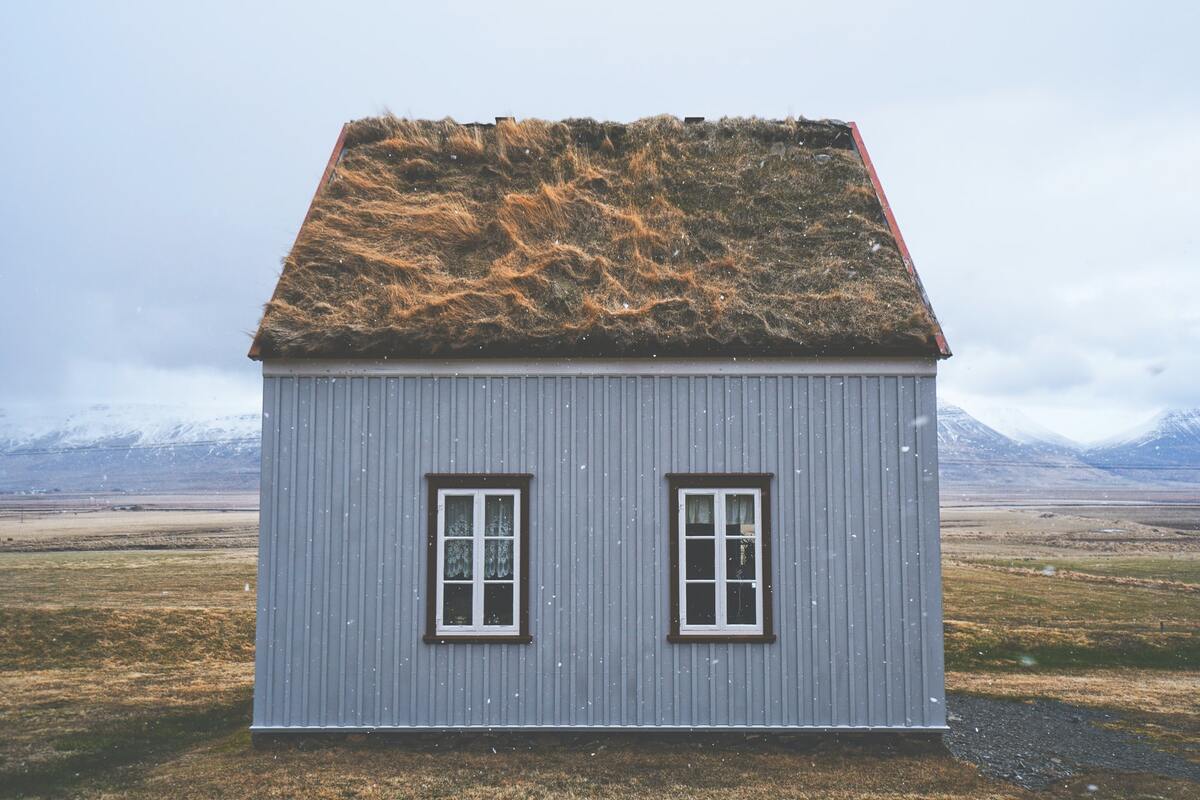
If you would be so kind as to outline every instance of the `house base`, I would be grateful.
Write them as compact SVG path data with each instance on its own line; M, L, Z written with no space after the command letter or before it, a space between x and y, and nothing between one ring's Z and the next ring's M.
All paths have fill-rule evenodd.
M946 726L910 727L695 727L691 728L658 726L545 727L394 728L339 727L323 728L250 728L253 747L262 749L287 748L303 749L346 744L389 746L418 750L563 748L594 747L598 741L610 744L628 743L643 746L649 744L676 745L680 744L735 747L758 746L796 750L806 750L833 745L879 749L895 749L907 752L941 749L943 736L950 729Z

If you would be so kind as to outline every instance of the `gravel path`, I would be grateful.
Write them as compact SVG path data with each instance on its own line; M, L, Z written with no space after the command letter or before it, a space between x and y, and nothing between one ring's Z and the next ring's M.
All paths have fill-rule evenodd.
M1081 767L1157 774L1162 776L1200 781L1200 765L1157 749L1144 737L1131 733L1099 727L1104 723L1120 719L1119 713L1086 708L1049 700L1026 702L994 699L951 693L947 699L951 732L945 736L945 744L955 757L977 764L985 774L1007 780L1027 788L1038 789L1071 776Z

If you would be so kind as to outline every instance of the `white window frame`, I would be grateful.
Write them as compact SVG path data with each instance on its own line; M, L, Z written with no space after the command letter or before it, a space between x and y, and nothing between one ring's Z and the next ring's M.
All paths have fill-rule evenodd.
M761 489L744 487L706 488L680 488L676 499L678 510L676 535L678 550L679 634L683 636L708 635L746 636L762 634L764 630L763 537L762 495ZM753 625L727 623L726 516L725 499L727 495L754 495L755 522L754 540L756 621ZM687 537L686 500L688 496L713 496L716 615L716 623L711 625L688 624L687 584L692 583L714 583L706 579L688 580L687 575L687 541L705 537Z
M521 634L521 547L522 493L520 489L498 488L442 488L437 491L437 526L435 630L437 634L450 636L461 635L497 636ZM445 541L445 515L446 497L464 496L473 498L472 566L472 625L447 625L443 623ZM489 537L513 542L513 576L511 580L486 580L484 575L485 523L485 496L505 496L513 498L513 535L509 537ZM484 597L484 585L489 584L512 584L512 625L483 625ZM451 583L466 583L466 581L451 581Z

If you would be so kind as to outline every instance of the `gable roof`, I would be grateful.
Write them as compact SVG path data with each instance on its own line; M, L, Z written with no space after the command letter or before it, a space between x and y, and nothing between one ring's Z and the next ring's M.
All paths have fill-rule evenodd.
M622 124L579 119L560 122L499 120L496 125L404 120L385 116L351 122L344 128L255 337L250 357L663 356L938 356L950 355L854 125L831 121L735 119L683 123L669 116Z

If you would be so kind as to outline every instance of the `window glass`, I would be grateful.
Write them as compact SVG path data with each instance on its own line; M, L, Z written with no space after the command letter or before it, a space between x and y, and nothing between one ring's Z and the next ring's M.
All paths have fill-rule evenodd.
M755 497L751 494L727 494L725 499L726 517L726 536L755 536Z
M714 499L712 495L687 495L686 500L686 536L713 536L715 532L714 511Z
M445 537L473 537L474 527L473 519L474 513L474 498L470 496L453 495L445 497L445 514L446 522Z
M699 579L715 580L716 575L715 562L715 540L695 539L685 541L686 553L686 564L685 577L690 580Z
M485 502L485 535L489 537L513 537L515 528L514 497L506 496L488 495Z
M521 539L518 535L521 495L519 490L484 490L448 489L439 491L439 528L441 568L437 574L437 633L463 635L476 633L492 635L517 633L519 564Z
M509 540L486 540L484 546L484 580L511 580L513 576L513 542Z
M467 625L471 623L473 593L473 586L469 583L446 583L443 587L443 624L448 625Z
M726 539L726 579L731 580L754 580L756 576L755 562L756 542L752 539Z
M729 624L742 624L751 625L756 623L756 585L748 582L728 582L727 587L727 601L726 605Z
M716 600L715 583L687 583L686 596L687 603L686 620L688 625L712 625L716 623Z
M446 580L471 579L472 575L473 543L470 539L449 539L444 542L444 553L443 576Z
M486 583L484 589L484 624L491 626L509 626L513 624L513 585L510 581L505 583Z
M679 568L682 574L678 574L680 607L678 613L680 635L749 635L762 633L762 599L759 588L763 538L759 519L761 496L759 489L682 488L678 491L680 524L678 532Z

